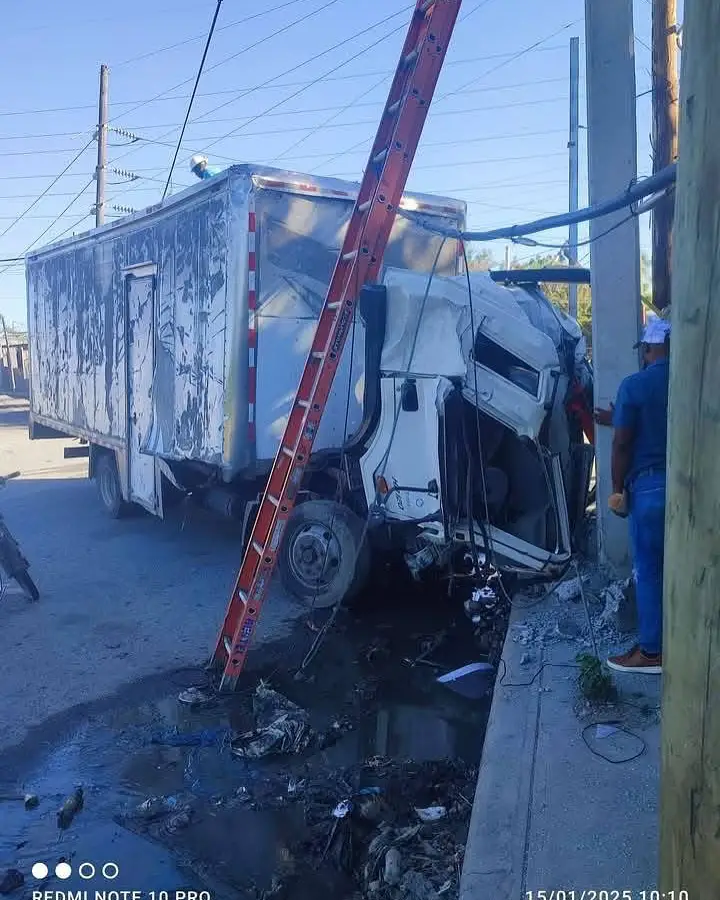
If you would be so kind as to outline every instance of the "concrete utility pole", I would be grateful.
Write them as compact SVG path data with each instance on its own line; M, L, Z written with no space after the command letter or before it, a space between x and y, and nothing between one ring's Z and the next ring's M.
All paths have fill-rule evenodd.
M676 28L677 24L676 0L652 0L652 96L653 118L653 171L657 172L677 159L678 82L677 63L678 49ZM675 196L671 193L654 208L652 216L652 280L653 304L661 310L670 304L671 266L671 238Z
M632 0L585 0L586 64L589 200L592 205L623 193L636 176L636 112ZM640 322L639 239L637 219L624 209L590 222L593 362L596 405L607 408L615 399L618 386L623 377L638 369L638 355L632 348L638 338ZM611 429L600 426L596 431L598 548L601 559L626 572L629 566L627 524L608 510L607 503L611 488Z
M2 328L4 337L4 341L7 355L12 392L15 393L16 387L14 372L10 351L10 347L6 325L6 321L4 316L0 314L0 320L2 323Z
M717 298L717 273L720 269L720 184L717 175L720 164L720 58L717 53L717 37L720 32L720 0L685 4L680 113L681 156L678 169L674 240L668 475L664 601L664 691L662 709L662 752L660 822L661 891L687 892L688 897L720 897L720 666L717 659L720 642L720 410L720 321Z
M98 118L97 137L98 150L97 154L96 181L95 223L97 228L105 222L105 196L107 165L108 85L108 69L107 65L101 65L100 72L99 110Z
M579 170L578 159L579 115L579 37L572 37L570 41L570 99L569 122L569 211L573 212L578 209L579 199ZM578 239L578 224L571 224L568 231L568 261L570 266L576 266L578 259L577 249ZM568 297L569 313L573 318L577 318L577 285L570 283Z

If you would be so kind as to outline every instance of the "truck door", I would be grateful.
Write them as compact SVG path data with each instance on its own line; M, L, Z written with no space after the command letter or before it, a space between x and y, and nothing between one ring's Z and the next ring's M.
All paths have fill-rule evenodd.
M127 362L127 406L128 470L129 500L142 506L152 513L161 514L159 496L158 475L154 456L143 451L153 423L153 407L152 388L155 363L155 277L154 266L144 266L126 274L127 322L126 358Z

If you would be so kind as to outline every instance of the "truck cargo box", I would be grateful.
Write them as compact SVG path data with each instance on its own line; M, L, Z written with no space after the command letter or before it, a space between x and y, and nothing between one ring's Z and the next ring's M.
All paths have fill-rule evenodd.
M41 425L116 451L121 480L136 501L157 512L160 477L156 459L172 463L192 462L217 470L225 483L269 468L289 410L356 195L356 184L239 164L144 211L31 253L26 260L31 386L31 436ZM458 242L441 238L422 228L414 216L434 216L453 227L464 226L465 206L459 201L406 193L384 259L386 265L428 273L436 262L439 275L458 272ZM337 446L361 419L363 328L359 323L348 343L316 444L316 451Z

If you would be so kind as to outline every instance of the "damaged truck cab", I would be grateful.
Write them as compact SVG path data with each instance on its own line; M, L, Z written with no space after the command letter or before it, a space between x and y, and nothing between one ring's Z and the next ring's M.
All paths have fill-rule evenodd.
M356 196L357 184L243 164L228 169L138 213L30 253L26 262L30 356L30 437L73 437L82 440L103 507L114 517L136 505L161 518L169 498L185 495L244 524L247 535L279 445ZM384 255L384 283L366 287L343 354L280 551L279 572L291 593L317 606L329 606L361 587L378 545L402 552L413 574L451 564L458 553L531 575L551 574L569 558L575 476L573 449L579 441L565 406L569 384L584 359L580 330L538 291L495 284L487 274L461 274L462 247L456 238L442 237L425 227L428 221L455 234L465 227L465 204L431 195L405 194Z

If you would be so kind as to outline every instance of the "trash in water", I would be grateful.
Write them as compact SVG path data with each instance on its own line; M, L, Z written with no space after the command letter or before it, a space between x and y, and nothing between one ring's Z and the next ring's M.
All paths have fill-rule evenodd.
M493 681L494 667L486 662L478 662L466 665L437 678L437 682L446 686L467 699L479 699L486 695L492 687Z
M131 815L132 818L147 821L151 821L162 817L179 809L179 802L177 798L173 796L159 796L157 797L151 797L142 802Z
M189 825L192 820L194 813L192 806L188 803L173 795L149 797L138 806L127 817L121 817L122 824L133 822L140 824L144 828L159 825L162 832L173 834Z
M299 753L306 749L313 736L309 723L307 713L293 702L261 682L256 689L253 702L256 724L255 730L236 737L232 742L232 754L247 759L256 759L271 755Z
M214 703L216 698L211 692L199 687L195 686L184 690L178 695L178 700L181 704L198 707L203 706L208 706Z
M61 808L57 814L57 824L60 829L67 829L72 822L76 814L81 811L84 805L84 794L82 786L77 786L72 795L66 799Z
M175 728L151 737L151 743L156 744L175 747L190 746L196 746L207 747L221 745L229 736L228 729L205 729L194 732L180 732Z
M9 894L24 885L25 880L24 875L18 869L12 868L8 868L0 884L0 894Z
M426 876L419 872L414 870L410 870L402 877L401 888L402 895L410 900L436 900L438 893L435 889L432 883Z
M618 732L618 727L615 725L607 723L609 724L598 724L596 727L595 737L599 739L603 739L613 735Z
M0 801L23 801L26 810L31 810L37 808L39 804L39 799L37 795L33 794L9 794L5 795L0 795Z
M421 822L426 823L431 823L439 821L447 816L447 809L442 806L434 806L423 809L415 808L416 813Z
M402 859L400 852L397 848L392 847L385 853L384 876L384 882L390 885L395 885L399 883L402 875L401 865Z
M346 799L337 804L332 813L333 817L340 819L349 815L353 808L352 800Z

